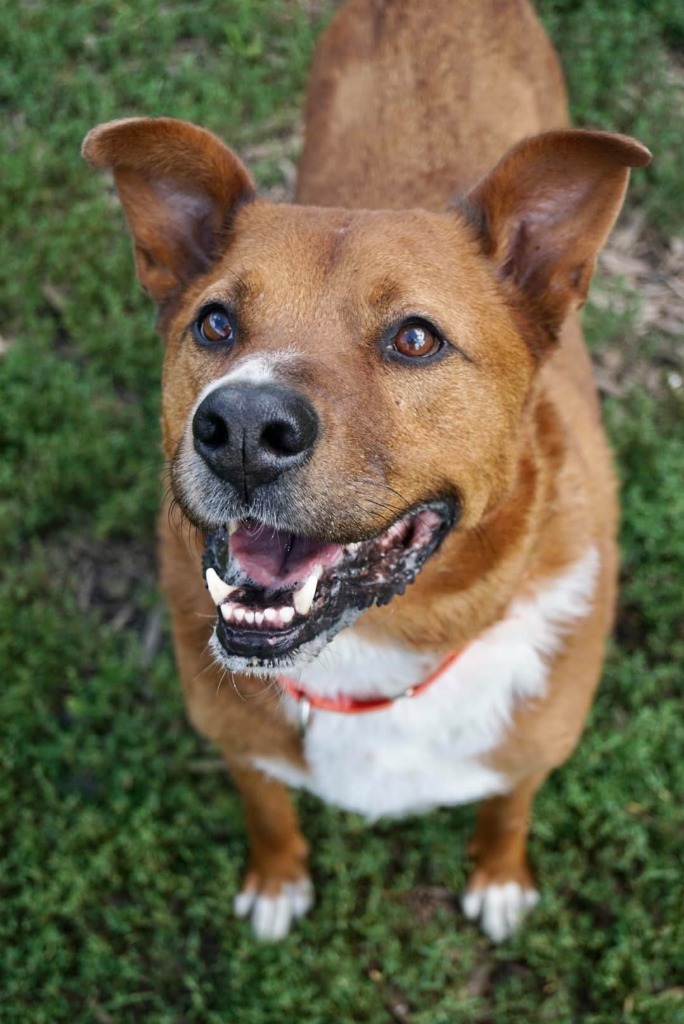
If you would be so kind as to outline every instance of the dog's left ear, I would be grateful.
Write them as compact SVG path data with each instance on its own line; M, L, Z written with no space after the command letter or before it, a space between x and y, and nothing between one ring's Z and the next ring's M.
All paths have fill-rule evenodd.
M97 169L111 169L134 242L137 275L145 290L160 304L195 276L205 270L216 256L221 234L235 206L254 195L254 186L247 172L235 154L211 133L187 122L169 118L133 118L101 124L85 137L82 151L86 160Z
M652 154L635 139L611 133L576 130L560 130L525 139L506 154L458 205L476 230L486 255L496 264L500 277L512 283L533 308L535 319L554 337L568 313L584 304L599 253L619 213L628 182L630 168L647 165Z

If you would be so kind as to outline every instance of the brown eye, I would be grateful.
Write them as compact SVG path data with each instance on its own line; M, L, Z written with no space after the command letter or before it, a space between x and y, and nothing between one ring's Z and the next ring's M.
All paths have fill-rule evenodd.
M201 314L194 325L194 332L196 340L201 344L230 344L234 339L234 329L232 321L227 312L220 308L212 308Z
M441 340L427 327L421 324L414 323L403 326L399 331L394 341L394 347L401 355L409 357L423 357L434 355L442 346Z

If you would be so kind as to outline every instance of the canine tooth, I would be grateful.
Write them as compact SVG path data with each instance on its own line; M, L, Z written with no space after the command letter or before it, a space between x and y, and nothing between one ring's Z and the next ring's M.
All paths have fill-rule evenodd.
M294 592L293 597L294 608L301 615L307 615L311 609L316 591L319 577L319 573L312 573L307 579L300 589Z
M218 606L225 602L232 592L239 588L227 584L220 578L214 569L210 567L206 572L206 580L207 586L213 601Z
M285 625L292 621L296 610L292 607L285 606L278 609L281 620Z
M255 614L255 621L256 625L261 626L264 620L264 613L258 610Z
M233 616L236 622L240 623L244 621L246 612L244 608L240 606L236 606L234 609Z
M233 519L228 522L228 535L231 536L236 532L240 525L240 519Z
M361 544L360 542L353 542L346 545L346 549L348 553L353 554L360 548Z
M255 618L255 613L246 609L245 614L245 619L247 623L251 625L254 624Z

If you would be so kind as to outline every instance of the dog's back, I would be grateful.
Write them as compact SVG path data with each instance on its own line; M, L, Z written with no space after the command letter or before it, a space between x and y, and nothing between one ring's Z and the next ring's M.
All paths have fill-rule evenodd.
M300 166L296 201L315 205L394 209L414 207L443 210L451 197L472 185L503 153L524 136L568 124L563 76L555 53L528 0L435 0L420 4L399 0L352 0L344 5L318 44L307 97L305 146Z

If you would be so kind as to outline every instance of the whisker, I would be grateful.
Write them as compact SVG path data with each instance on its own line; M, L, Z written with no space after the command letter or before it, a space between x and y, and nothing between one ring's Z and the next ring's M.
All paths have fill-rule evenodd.
M216 696L219 693L227 672L224 669L219 678L217 685L216 692Z
M410 504L409 500L395 488L383 481L370 478L359 478L357 482L380 489L387 491L399 498L405 505Z

